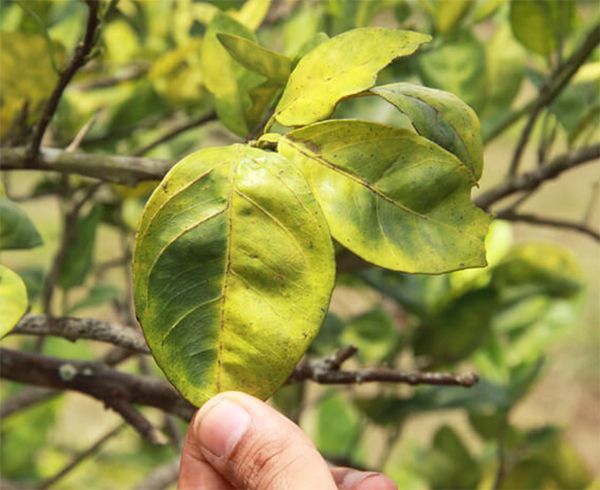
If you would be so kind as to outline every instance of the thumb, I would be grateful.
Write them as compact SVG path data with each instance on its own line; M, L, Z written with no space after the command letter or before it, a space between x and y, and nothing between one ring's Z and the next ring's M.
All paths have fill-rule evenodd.
M201 408L190 426L184 447L180 473L180 489L194 488L204 489L208 469L215 472L214 478L222 478L234 487L250 490L320 489L327 490L337 488L327 465L312 443L296 425L265 403L245 394L237 392L226 392L216 396ZM195 474L199 468L204 468L203 475Z

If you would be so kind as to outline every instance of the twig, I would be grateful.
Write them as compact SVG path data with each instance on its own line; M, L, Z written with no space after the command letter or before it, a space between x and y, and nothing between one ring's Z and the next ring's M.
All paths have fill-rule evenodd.
M535 225L565 229L575 231L586 235L597 241L600 241L600 233L597 232L584 224L571 221L554 218L550 218L539 216L534 214L522 213L509 210L499 212L496 216L498 219L502 219L510 221L523 222Z
M160 430L153 426L151 422L128 401L122 398L109 398L104 400L106 406L110 407L115 411L143 437L151 443L157 445L167 445L168 439Z
M92 456L100 450L107 442L118 434L125 426L125 424L121 423L94 442L91 446L74 456L72 460L68 463L60 470L52 476L42 482L38 488L42 490L48 489L70 473L88 458Z
M61 98L64 91L73 77L79 69L87 63L89 55L93 48L95 42L96 32L99 26L98 9L100 4L99 0L86 0L89 12L84 39L77 47L73 56L69 64L61 74L55 87L44 107L39 121L35 129L27 155L26 161L30 163L34 161L39 151L44 134L56 111Z
M154 148L187 131L217 119L217 114L213 111L180 124L167 131L155 140L140 148L133 153L134 156L142 156Z
M476 197L474 201L478 206L484 209L488 209L491 205L504 198L518 192L535 190L544 182L554 179L564 172L573 169L580 165L588 163L600 158L600 144L596 144L581 149L577 151L563 154L556 157L546 165L535 170L522 174L511 180L505 181L483 193Z
M561 92L588 57L600 41L600 26L596 25L591 31L577 50L559 67L546 85L542 89L538 98L531 108L527 122L518 140L512 160L510 165L508 174L511 178L516 175L522 156L538 117L542 110L551 103Z
M100 110L97 110L83 127L79 131L73 140L64 151L73 152L77 150L80 146L86 136L93 127L100 113Z
M134 488L137 490L164 490L177 480L179 469L179 459L177 459L161 466L160 466L154 470Z
M73 173L110 182L133 186L142 181L151 180L160 180L173 164L168 160L110 155L69 152L58 149L43 148L34 161L27 164L26 157L26 149L22 147L15 148L0 148L0 169L5 170L31 170L54 171L68 174Z
M93 196L103 182L97 182L87 189L79 201L75 202L70 210L65 214L63 222L63 230L61 238L61 242L52 263L50 270L45 279L42 294L42 311L47 314L51 314L53 295L67 256L69 248L76 237L76 226L81 209Z
M62 360L39 354L27 353L4 348L0 348L0 377L22 383L61 390L71 390L86 394L106 404L108 401L123 400L131 404L151 406L189 421L196 409L190 403L183 399L171 385L165 381L145 376L138 376L118 371L98 362L92 361Z
M582 223L587 226L590 223L593 213L596 208L597 203L599 195L600 187L600 180L593 183L592 187L589 200L582 218Z
M73 84L71 86L73 90L84 91L110 87L126 81L133 80L139 78L148 72L150 64L142 63L137 63L127 67L126 67L116 74L100 78L96 78L91 80Z
M142 334L137 328L124 326L119 324L90 318L77 318L65 317L55 318L45 315L33 315L29 314L22 318L18 325L13 329L12 334L23 334L41 336L49 335L62 337L72 341L83 339L93 340L110 343L137 353L148 354L149 350Z
M26 387L17 394L6 400L4 400L0 406L0 420L8 417L13 414L21 411L29 407L50 399L61 393L54 390L34 387Z

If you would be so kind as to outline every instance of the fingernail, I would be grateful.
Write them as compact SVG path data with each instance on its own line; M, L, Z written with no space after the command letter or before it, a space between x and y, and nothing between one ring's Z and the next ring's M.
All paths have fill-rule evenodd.
M212 403L209 402L206 406L202 408L195 421L195 431L197 435L201 446L218 458L225 458L229 457L249 427L251 418L248 412L242 407L236 403L226 398L222 398Z
M374 472L349 471L345 476L342 482L342 488L345 490L351 490L358 486L362 482L368 478L380 475Z

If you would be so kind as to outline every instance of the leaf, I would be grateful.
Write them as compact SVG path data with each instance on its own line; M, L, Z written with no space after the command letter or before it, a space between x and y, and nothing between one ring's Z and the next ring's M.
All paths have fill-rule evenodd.
M559 0L511 0L510 7L510 24L515 37L528 49L544 56L548 56L561 45L572 27L575 11L574 2Z
M27 310L28 302L27 290L23 281L18 274L0 264L0 338L3 337L13 329Z
M482 109L485 100L487 87L486 78L486 60L484 47L472 33L467 31L463 31L458 33L450 40L439 43L436 47L420 56L418 60L419 74L424 84L436 88L453 93L478 112Z
M101 220L103 211L101 206L97 205L91 209L87 215L79 219L75 227L74 237L67 250L62 269L60 271L58 283L64 289L69 289L83 284L91 268L92 264L96 233L97 228Z
M172 169L147 203L137 237L133 263L136 311L155 359L172 383L194 404L200 405L221 390L242 390L264 399L271 395L285 380L318 332L326 311L334 279L333 249L325 221L301 173L289 162L277 154L239 145L202 150L187 157Z
M323 11L323 3L317 3L312 5L302 4L285 24L284 29L284 52L290 56L297 57L301 52L303 47L314 39L322 23Z
M279 152L300 166L323 210L334 238L351 251L368 261L385 268L416 273L437 273L485 265L485 253L483 245L489 218L470 202L469 195L473 181L469 171L456 157L434 144L410 131L352 119L318 123L289 133L279 141Z
M372 310L351 319L344 328L341 338L344 345L352 344L358 348L358 356L361 360L374 363L382 361L397 348L399 333L391 317L381 307L377 307Z
M296 126L309 124L327 118L341 99L370 88L375 84L377 73L395 59L415 52L420 45L429 41L431 36L415 32L384 28L360 28L343 33L319 45L302 58L293 71L274 114L277 121L286 126Z
M72 306L69 310L69 314L72 314L79 310L100 306L113 300L118 298L120 294L120 290L114 286L111 285L99 284L90 289L87 296Z
M43 243L42 238L26 213L17 204L5 197L0 197L0 250L27 249L37 247Z
M218 33L227 33L255 41L255 35L244 26L232 18L222 13L217 13L208 26L202 47L202 68L205 86L215 97L215 107L220 120L228 129L241 136L246 135L250 130L246 114L253 104L249 92L263 82L264 78L246 69L230 56L217 37Z
M485 107L486 116L498 114L509 110L521 87L525 74L527 54L523 48L514 38L508 25L502 24L496 31L485 47L487 64L487 89Z
M254 31L258 28L268 14L272 0L247 0L239 11L232 14L234 18L251 30Z
M354 447L360 440L361 432L360 415L354 406L342 395L338 393L333 392L318 405L317 414L317 428L315 436L315 443L320 452L329 456L349 457L352 459Z
M473 0L454 0L450 1L446 0L434 0L434 18L436 27L439 32L443 34L448 34L459 24L469 11L474 4Z
M474 111L456 96L450 93L407 83L396 83L373 88L371 92L385 99L408 116L416 131L422 136L436 143L457 156L470 170L475 180L480 179L483 165L483 148L480 131L479 121Z
M223 33L218 33L217 38L235 60L249 70L264 76L269 79L284 85L288 79L291 69L291 60L287 57L264 47L259 44L240 36Z

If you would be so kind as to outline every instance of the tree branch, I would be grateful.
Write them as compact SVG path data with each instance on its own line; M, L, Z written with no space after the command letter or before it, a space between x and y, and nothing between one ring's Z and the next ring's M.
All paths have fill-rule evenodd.
M538 98L531 108L527 122L519 138L509 169L509 176L513 178L516 174L524 151L539 115L543 109L552 103L555 98L559 95L591 53L600 41L600 25L595 25L587 36L582 44L556 72L542 89Z
M578 232L586 235L597 241L600 241L600 233L597 232L584 224L566 220L544 217L532 214L517 212L509 210L505 211L502 211L496 214L496 218L510 221L523 222L531 224L564 229Z
M134 156L142 156L144 155L156 147L187 131L217 119L216 112L212 111L211 112L185 122L173 127L155 140L140 148L133 153Z
M158 159L72 152L68 152L60 149L43 148L35 159L31 162L27 162L27 150L21 146L14 148L0 148L0 169L5 170L29 170L54 171L62 173L73 173L110 182L132 186L142 181L151 180L160 180L172 165L169 161Z
M600 158L600 144L596 144L581 149L575 152L566 153L556 157L546 165L532 171L524 173L511 180L505 181L483 193L476 197L474 201L478 206L484 209L488 209L491 205L504 198L518 192L534 190L546 181L554 179L564 172L572 169L578 166L591 162Z
M130 327L110 322L89 318L79 318L65 317L55 318L45 315L35 315L27 314L10 333L17 334L44 336L50 335L62 337L72 341L83 339L105 342L139 353L146 354L150 353L143 336L137 327Z
M179 459L165 464L156 468L142 481L136 486L136 490L163 490L167 488L177 480L179 469Z
M115 370L99 362L89 361L62 360L38 354L27 353L4 348L0 348L0 377L22 383L61 390L71 390L86 394L110 406L118 400L131 404L136 404L154 407L177 416L185 420L190 420L196 408L183 399L168 382L145 376L137 376Z
M26 163L30 163L34 161L39 151L44 134L56 111L64 91L78 70L87 63L89 55L95 43L96 32L99 26L98 9L100 4L99 0L85 0L89 10L86 29L83 41L78 45L72 58L69 64L61 74L57 83L51 95L43 109L41 117L35 129L30 146L27 152Z
M50 399L56 396L59 392L55 390L35 387L27 387L9 399L3 401L0 407L0 420L27 408L31 406Z

